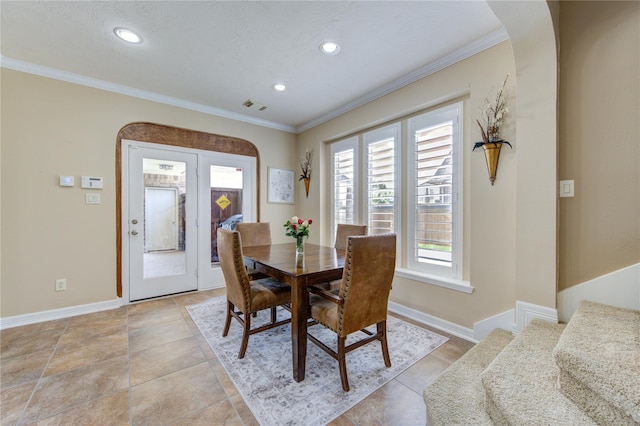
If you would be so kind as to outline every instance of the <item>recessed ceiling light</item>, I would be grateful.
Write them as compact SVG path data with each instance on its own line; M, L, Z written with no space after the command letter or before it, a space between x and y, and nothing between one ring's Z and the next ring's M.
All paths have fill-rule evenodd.
M287 88L286 87L285 85L281 83L278 83L273 85L273 89L277 91L283 91Z
M142 37L130 30L123 28L115 28L114 33L121 39L130 43L132 43L137 44L142 42Z
M325 54L328 55L336 55L340 50L340 46L335 42L331 41L327 41L322 43L319 47L320 51Z

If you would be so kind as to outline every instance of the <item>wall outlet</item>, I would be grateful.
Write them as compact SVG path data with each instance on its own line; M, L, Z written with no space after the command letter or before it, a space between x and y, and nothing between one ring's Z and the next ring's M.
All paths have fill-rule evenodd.
M67 284L66 279L56 279L55 282L55 291L65 291L66 289Z

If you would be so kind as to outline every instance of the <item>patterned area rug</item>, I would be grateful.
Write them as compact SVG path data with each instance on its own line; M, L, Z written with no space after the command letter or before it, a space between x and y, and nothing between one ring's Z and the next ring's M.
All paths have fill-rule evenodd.
M261 425L324 425L340 415L449 339L391 316L387 320L388 341L392 368L385 367L379 342L372 342L347 354L347 370L351 390L346 394L342 389L337 362L312 343L308 343L305 380L296 383L292 377L290 324L250 336L245 358L241 360L237 358L240 346L242 331L239 323L233 319L227 338L222 337L226 305L226 297L218 297L204 303L188 306L187 310L237 387L244 400ZM310 327L309 332L335 349L336 334L319 325ZM256 318L252 318L252 328L269 321L269 311L261 311ZM363 333L355 333L347 339L347 344L362 337ZM286 310L278 309L278 320L290 316Z

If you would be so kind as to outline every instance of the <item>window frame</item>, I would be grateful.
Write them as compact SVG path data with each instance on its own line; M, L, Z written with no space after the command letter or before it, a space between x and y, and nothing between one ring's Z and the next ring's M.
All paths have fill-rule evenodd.
M337 153L347 151L353 149L353 155L354 195L353 200L353 220L357 223L361 223L360 200L360 196L361 190L359 186L360 182L359 176L360 166L360 159L359 136L353 136L331 144L330 148L330 169L331 173L330 177L331 181L330 187L331 193L331 208L332 240L334 244L335 236L337 229L336 213L335 170L334 160Z
M368 233L371 234L369 193L369 168L368 149L369 145L378 143L386 139L393 138L393 149L394 153L393 166L394 195L393 208L393 227L392 231L399 237L401 234L399 230L400 221L399 220L401 212L400 208L401 204L401 168L399 162L401 155L400 149L402 137L401 126L401 122L397 122L383 127L362 133L362 150L363 154L360 166L363 170L361 174L362 197L362 212L363 220L368 226Z
M469 281L463 280L464 268L464 208L463 204L464 176L464 127L463 122L464 102L460 100L435 106L427 111L398 118L385 126L363 129L349 137L330 143L331 163L331 219L334 233L337 226L335 212L335 185L334 154L355 144L354 151L354 189L357 195L354 199L354 220L368 224L368 199L367 154L365 135L391 128L397 129L395 144L394 162L395 174L394 231L397 235L398 249L396 276L424 283L438 286L466 293L472 293L474 289ZM447 268L443 271L438 268L416 268L412 262L408 262L408 258L412 255L415 238L415 177L416 171L414 166L415 153L413 147L415 140L410 123L424 116L433 115L451 114L453 110L456 115L452 133L455 133L452 154L455 159L452 165L452 180L456 181L455 190L452 184L454 226L455 230L452 241L452 261L455 261L455 268ZM403 186L405 186L407 200L403 202Z
M406 236L406 261L407 269L451 279L458 280L462 279L463 228L462 165L463 165L462 134L461 126L463 106L461 102L457 102L427 112L408 119L407 144L407 194L409 194L406 204L407 231ZM417 205L416 200L416 190L417 170L415 166L416 158L416 141L415 134L418 130L443 123L452 121L452 134L451 138L452 156L452 193L451 212L452 216L451 261L451 267L416 260L415 256L417 219L416 214Z

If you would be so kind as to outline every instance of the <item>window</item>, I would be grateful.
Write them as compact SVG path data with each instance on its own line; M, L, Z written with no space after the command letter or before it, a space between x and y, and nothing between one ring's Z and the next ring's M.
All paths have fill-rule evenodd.
M367 188L366 197L368 234L373 235L391 232L395 232L396 226L396 176L395 155L399 132L399 125L393 125L364 134L364 143L366 151Z
M408 122L408 155L407 252L407 268L457 279L461 278L461 237L461 204L459 195L461 184L459 175L461 160L459 152L460 145L458 119L461 106L457 104L412 118Z
M462 282L462 161L460 116L462 112L462 103L456 103L339 141L331 145L334 231L338 223L367 223L370 235L395 231L400 245L407 250L398 250L399 275L453 288L467 290L470 286Z
M356 196L357 160L357 146L358 138L354 137L331 145L332 169L333 207L333 235L335 235L338 223L349 224L360 223L357 216L358 208L358 201Z

